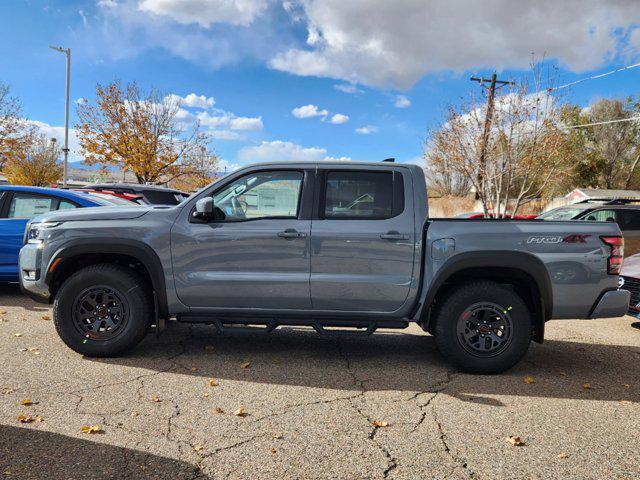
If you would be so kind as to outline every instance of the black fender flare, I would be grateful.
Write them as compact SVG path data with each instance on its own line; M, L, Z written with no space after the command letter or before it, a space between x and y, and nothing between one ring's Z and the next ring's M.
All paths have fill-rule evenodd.
M106 238L83 238L65 243L50 259L45 280L46 285L51 285L57 269L52 270L51 265L58 259L63 260L85 254L120 254L135 258L148 270L157 303L157 315L162 318L168 318L168 305L164 270L160 259L154 250L148 245L141 241L130 239ZM108 256L104 261L108 263Z
M553 307L553 294L552 283L547 269L543 262L532 254L526 252L497 250L493 251L464 252L454 255L447 260L437 272L426 293L424 305L427 306L431 305L438 292L445 282L455 274L464 270L476 268L506 268L519 271L531 277L535 282L540 295L542 322L541 328L547 319L551 318Z

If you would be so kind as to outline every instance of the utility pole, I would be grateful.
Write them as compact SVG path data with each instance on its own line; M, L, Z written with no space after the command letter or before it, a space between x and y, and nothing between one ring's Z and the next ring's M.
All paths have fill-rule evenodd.
M482 170L485 164L486 152L494 110L494 104L496 88L500 88L506 85L513 85L514 81L507 81L497 80L497 74L494 72L489 82L489 88L485 85L488 80L483 77L471 77L470 80L477 82L486 90L488 90L487 108L482 138L480 147L479 162L478 183L480 184L482 180ZM476 192L476 201L478 198L478 192Z
M68 141L69 119L69 107L70 85L70 72L71 52L71 48L67 48L52 46L48 47L59 52L66 54L66 94L65 117L65 130L64 147L62 150L64 154L63 173L63 188L67 188L68 170L68 156L69 150Z

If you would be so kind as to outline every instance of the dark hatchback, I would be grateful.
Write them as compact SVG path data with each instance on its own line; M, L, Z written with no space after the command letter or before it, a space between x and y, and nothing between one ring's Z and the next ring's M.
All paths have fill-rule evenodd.
M154 205L176 205L180 203L190 195L179 190L159 186L140 184L114 183L112 184L90 184L83 187L83 189L90 189L93 191L103 191L118 194L131 194L139 197L134 201L141 204Z
M606 222L616 222L623 233L625 257L640 253L640 202L636 200L628 200L614 199L612 200L589 200L553 209L540 215L535 218L543 220L582 220Z

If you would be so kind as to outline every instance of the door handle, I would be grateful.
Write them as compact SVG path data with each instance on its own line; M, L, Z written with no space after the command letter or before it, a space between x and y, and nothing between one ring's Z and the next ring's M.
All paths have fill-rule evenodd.
M386 240L408 240L410 236L406 234L402 234L396 231L390 231L388 232L380 235L380 238Z
M306 233L300 232L294 229L287 229L287 230L277 233L278 237L286 239L291 239L302 238L306 237Z

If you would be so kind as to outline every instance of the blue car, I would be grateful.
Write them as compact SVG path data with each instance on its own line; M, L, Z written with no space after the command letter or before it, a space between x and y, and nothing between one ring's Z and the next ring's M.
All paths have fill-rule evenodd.
M50 211L85 207L112 206L120 203L116 197L112 200L106 195L98 195L89 193L50 188L22 186L0 185L0 283L13 282L18 282L18 255L23 243L23 238L27 222L33 217Z

